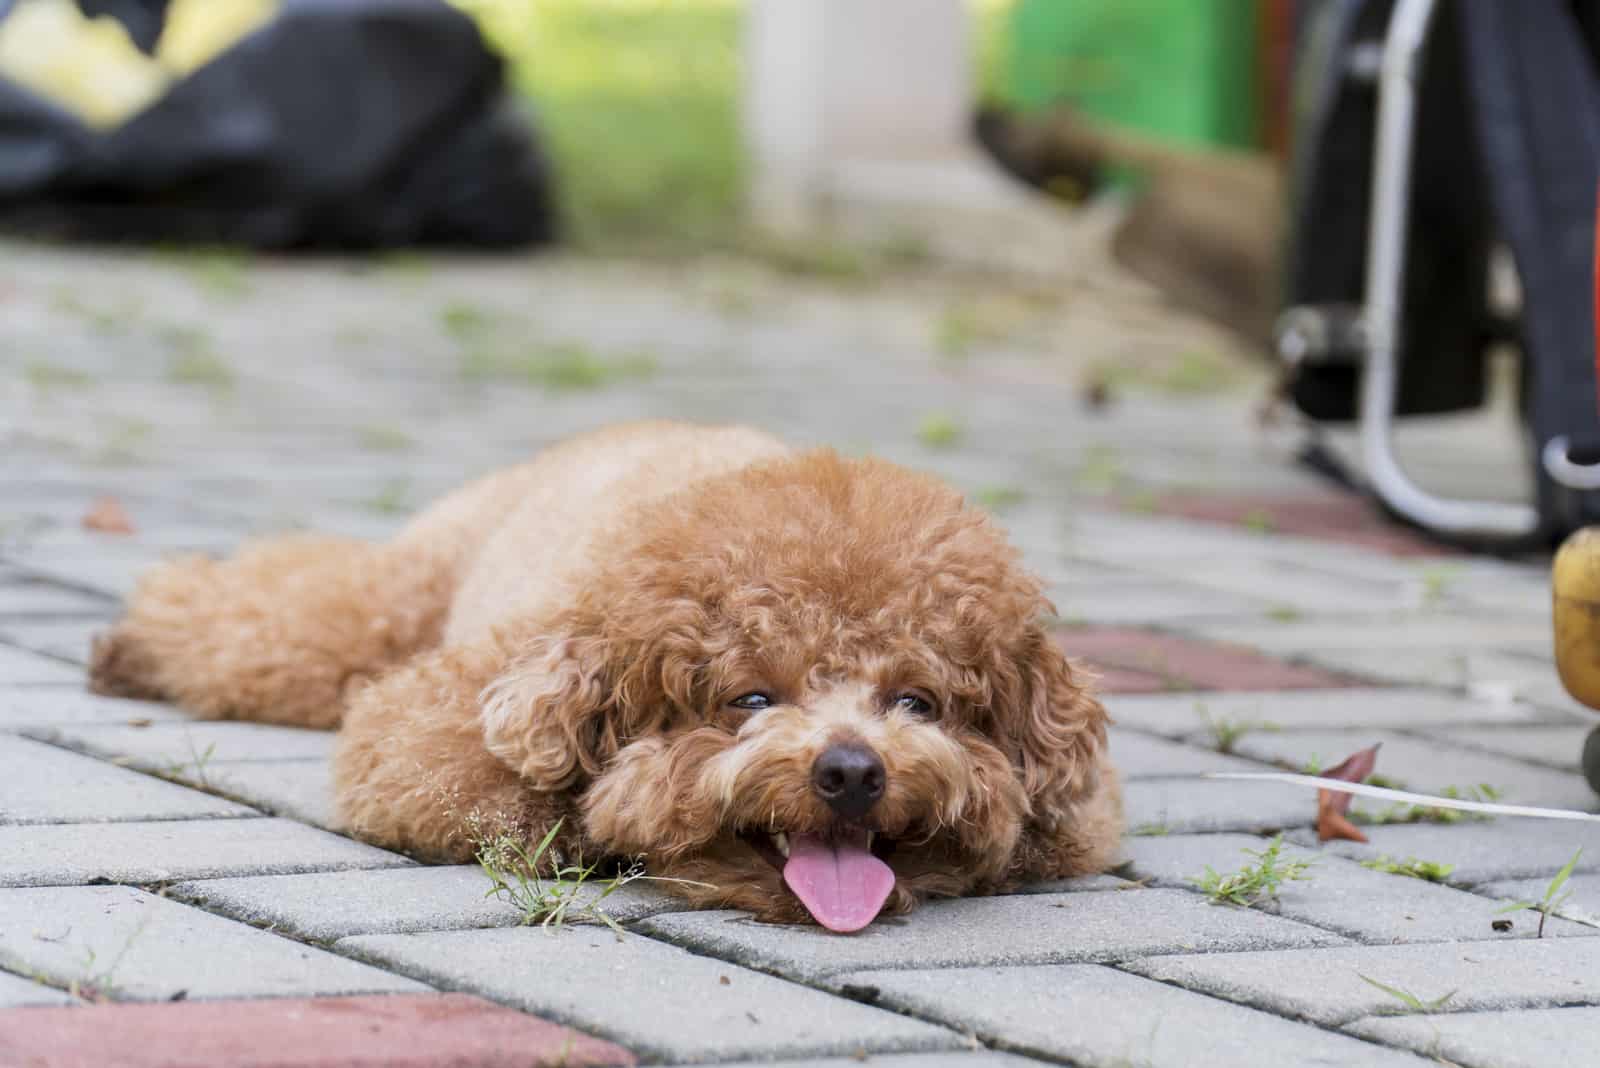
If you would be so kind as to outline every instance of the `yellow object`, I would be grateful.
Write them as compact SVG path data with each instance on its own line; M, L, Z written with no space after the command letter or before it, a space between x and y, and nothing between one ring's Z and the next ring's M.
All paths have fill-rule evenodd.
M205 64L274 17L279 9L278 0L173 0L167 10L165 25L156 50L156 58L174 73L185 75Z
M1574 698L1593 708L1600 708L1600 527L1587 527L1568 537L1555 556L1552 569L1554 640L1558 671L1564 687Z
M0 21L0 75L69 109L93 126L114 126L147 106L164 91L169 77L158 63L138 50L119 22L107 16L87 20L70 0L21 0L9 16Z

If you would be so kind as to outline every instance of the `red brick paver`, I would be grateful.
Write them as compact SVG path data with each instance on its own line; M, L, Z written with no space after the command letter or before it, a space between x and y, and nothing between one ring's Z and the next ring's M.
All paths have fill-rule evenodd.
M1112 693L1147 692L1158 690L1274 691L1279 690L1335 688L1353 685L1351 680L1320 669L1286 663L1242 647L1135 628L1099 627L1068 627L1055 631L1056 640L1069 656L1086 661L1091 668L1102 674L1101 691Z
M1097 675L1097 689L1103 693L1120 693L1127 694L1164 692L1174 688L1166 679L1156 674L1112 666L1098 662L1089 661L1088 665Z
M624 1048L468 995L444 994L106 1005L59 1008L23 1008L0 1011L0 1064L8 1068L333 1068L529 1068L542 1065L634 1065L634 1058Z
M1265 533L1286 533L1369 548L1397 557L1453 555L1456 551L1384 516L1369 500L1351 493L1305 494L1233 494L1208 492L1204 493L1162 493L1144 507L1158 514L1261 529Z

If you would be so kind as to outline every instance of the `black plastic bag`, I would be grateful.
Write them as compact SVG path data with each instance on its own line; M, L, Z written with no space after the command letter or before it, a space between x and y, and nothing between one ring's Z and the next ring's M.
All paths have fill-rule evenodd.
M0 79L0 225L15 231L83 239L227 243L269 248L354 248L428 244L509 246L549 241L555 234L549 171L527 118L505 96L501 61L485 45L473 21L441 0L286 0L272 20L174 85L152 105L113 130L97 131L35 93ZM84 9L121 18L143 47L153 38L127 20L160 15L164 4L138 0L82 0Z

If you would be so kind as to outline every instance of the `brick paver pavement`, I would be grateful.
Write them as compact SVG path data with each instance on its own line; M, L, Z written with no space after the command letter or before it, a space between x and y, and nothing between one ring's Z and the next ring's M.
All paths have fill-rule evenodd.
M1381 740L1380 772L1418 788L1498 789L1510 800L1597 808L1575 767L1592 716L1562 694L1551 663L1545 562L1469 559L1387 527L1285 461L1293 434L1251 418L1266 377L1246 364L1212 383L1193 374L1229 343L1100 264L1057 293L1021 293L990 281L929 277L826 282L721 260L666 267L561 259L284 263L9 245L0 272L0 1064L502 1064L708 1061L906 1068L1056 1063L1151 1066L1452 1063L1477 1068L1588 1061L1600 1021L1600 828L1510 820L1429 822L1364 802L1371 842L1316 845L1314 796L1281 786L1204 780L1205 771L1325 764ZM689 913L660 892L632 886L609 902L623 928L524 929L474 867L428 868L330 832L325 736L246 724L192 724L167 706L83 694L86 646L146 566L175 550L226 551L250 535L298 527L383 537L434 494L576 430L641 415L758 423L792 439L872 452L939 473L997 511L1058 605L1061 644L1100 673L1127 782L1130 835L1119 875L940 905L850 938L756 925L735 913ZM1520 452L1504 419L1437 420L1401 434L1407 454L1440 488L1516 493ZM1279 831L1289 857L1316 862L1270 909L1210 905L1193 879L1235 867ZM1581 846L1572 893L1539 939L1533 912L1499 913L1505 901L1533 899ZM1135 370L1107 407L1084 407L1081 381L1106 365ZM135 533L94 533L79 521L106 494L122 502ZM1386 870L1428 861L1436 882Z

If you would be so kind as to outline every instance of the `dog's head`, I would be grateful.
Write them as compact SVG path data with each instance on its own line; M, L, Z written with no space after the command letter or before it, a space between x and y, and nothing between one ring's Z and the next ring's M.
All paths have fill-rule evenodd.
M645 854L652 870L716 886L691 897L751 909L768 919L812 919L834 930L857 930L885 908L900 912L925 896L959 894L1002 880L1026 826L1055 827L1094 786L1106 717L1039 624L1048 605L995 525L940 483L889 464L814 451L717 478L639 513L598 580L555 620L542 620L484 697L484 731L491 750L539 790L574 793L589 841L615 855Z

